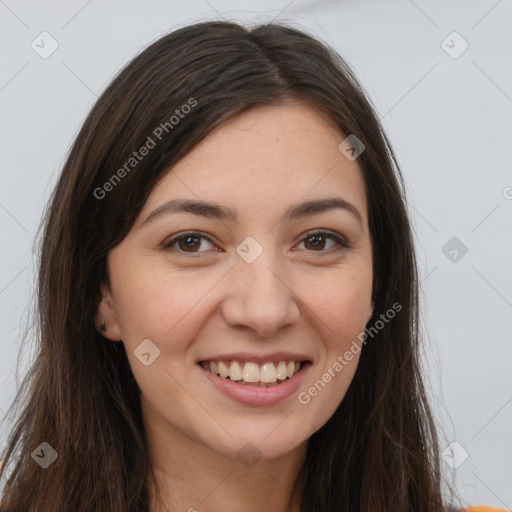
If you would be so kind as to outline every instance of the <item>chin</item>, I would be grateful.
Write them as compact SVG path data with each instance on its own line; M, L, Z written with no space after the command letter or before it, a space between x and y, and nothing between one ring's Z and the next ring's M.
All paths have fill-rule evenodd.
M298 431L296 424L289 419L277 418L257 421L247 418L240 422L230 421L228 432L222 435L222 440L204 441L216 452L221 455L242 460L245 456L265 460L272 460L285 456L306 442L310 434L302 431Z

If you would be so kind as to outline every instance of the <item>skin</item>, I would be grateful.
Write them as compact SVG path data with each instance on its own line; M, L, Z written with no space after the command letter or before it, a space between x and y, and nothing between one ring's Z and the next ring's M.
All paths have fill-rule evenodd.
M360 357L358 352L307 405L299 402L296 394L272 406L247 406L222 395L205 377L195 361L234 351L269 352L281 350L306 354L313 364L300 391L307 391L350 347L365 327L370 314L372 286L372 258L363 175L357 161L349 161L337 148L346 137L318 111L304 102L272 107L256 107L223 124L167 173L152 191L130 233L108 256L110 287L104 285L97 319L105 318L107 339L122 340L141 393L143 416L164 502L158 504L151 486L151 512L164 511L299 511L297 500L288 506L291 487L303 462L308 438L331 417L348 390ZM160 205L173 198L212 201L239 210L238 221L210 219L187 213L161 215L143 226L142 221ZM336 196L350 202L361 213L361 224L350 212L337 208L293 221L279 220L287 207L304 201ZM263 254L249 264L234 250L249 235L263 248ZM149 339L160 349L160 355L147 367L133 353L144 339ZM189 231L200 231L202 236L188 250L185 242L174 243L174 251L160 246L174 234L184 235ZM252 468L244 465L236 454L248 442L252 442L263 456ZM330 238L320 238L317 247L309 236L321 228L347 239L351 247L341 248Z

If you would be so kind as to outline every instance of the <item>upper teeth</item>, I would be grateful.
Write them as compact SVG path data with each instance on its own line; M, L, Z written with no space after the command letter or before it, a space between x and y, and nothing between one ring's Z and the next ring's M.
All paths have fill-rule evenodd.
M260 365L254 362L222 361L202 361L202 366L211 372L224 378L228 377L232 380L256 383L258 382L271 383L291 377L300 370L300 362L296 361L278 361L277 365L273 362L267 362Z

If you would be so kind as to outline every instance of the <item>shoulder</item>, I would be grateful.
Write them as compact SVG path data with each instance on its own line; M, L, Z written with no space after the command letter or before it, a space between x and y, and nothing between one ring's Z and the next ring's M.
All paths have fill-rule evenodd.
M498 508L480 505L478 506L468 506L467 508L461 509L461 511L459 512L510 512L509 510Z

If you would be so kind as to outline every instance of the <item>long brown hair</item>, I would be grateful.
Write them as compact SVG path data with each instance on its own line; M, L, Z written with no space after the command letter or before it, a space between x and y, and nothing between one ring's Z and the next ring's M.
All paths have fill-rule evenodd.
M227 120L257 105L280 105L290 100L308 101L333 121L344 135L354 134L367 148L358 158L365 179L374 264L373 321L396 302L403 308L363 349L355 376L341 404L327 423L309 438L305 463L296 483L303 512L361 511L368 512L442 512L443 504L438 439L421 372L418 324L418 277L403 181L397 162L373 108L349 66L334 50L302 31L285 24L265 24L249 29L233 22L204 22L185 27L156 40L120 71L92 108L73 144L43 218L37 297L38 323L38 353L12 405L25 404L12 430L3 457L2 476L13 463L3 491L2 506L5 512L33 511L42 512L143 512L149 510L147 479L153 474L139 403L139 390L128 363L123 343L110 343L96 330L95 319L101 283L108 283L106 260L108 251L124 240L155 184L201 140ZM44 442L59 454L55 462L44 470L31 455ZM132 153L148 142L149 135L156 144L144 158L131 163ZM176 109L187 114L172 122Z

